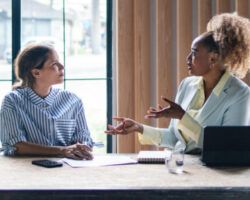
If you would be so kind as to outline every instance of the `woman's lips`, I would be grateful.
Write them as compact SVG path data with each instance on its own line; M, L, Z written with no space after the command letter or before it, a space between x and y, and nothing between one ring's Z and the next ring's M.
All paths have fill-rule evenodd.
M187 64L188 69L191 70L192 69L192 65L191 64Z

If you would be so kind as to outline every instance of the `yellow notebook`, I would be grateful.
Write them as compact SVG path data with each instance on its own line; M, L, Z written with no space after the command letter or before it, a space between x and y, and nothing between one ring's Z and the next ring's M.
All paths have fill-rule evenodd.
M137 157L138 162L141 163L165 163L165 159L170 157L171 153L171 151L167 150L163 150L165 151L140 151Z

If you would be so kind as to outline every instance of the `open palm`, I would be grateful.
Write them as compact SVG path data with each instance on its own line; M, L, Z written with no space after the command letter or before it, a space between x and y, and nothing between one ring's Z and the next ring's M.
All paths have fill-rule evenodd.
M145 118L159 118L163 117L170 118L174 118L181 119L185 113L185 112L180 105L176 104L176 103L171 101L165 97L161 97L161 99L168 103L168 106L164 107L163 107L160 105L158 105L158 109L152 107L151 106L147 112L147 115L145 115Z

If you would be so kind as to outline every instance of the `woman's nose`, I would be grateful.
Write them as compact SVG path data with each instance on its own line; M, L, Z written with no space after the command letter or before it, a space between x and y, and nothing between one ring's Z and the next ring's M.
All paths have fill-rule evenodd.
M186 58L186 62L189 62L191 59L191 51Z
M64 65L60 63L59 64L59 69L62 70L64 69Z

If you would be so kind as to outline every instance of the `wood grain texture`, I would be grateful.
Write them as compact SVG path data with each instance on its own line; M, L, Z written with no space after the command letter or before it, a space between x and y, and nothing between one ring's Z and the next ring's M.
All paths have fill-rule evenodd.
M143 118L146 112L150 105L150 86L151 82L150 75L150 20L150 0L135 0L134 3L134 44L135 66L135 86L134 84L135 90L135 119L139 122L146 124L149 123ZM142 148L135 133L135 147L136 153Z
M198 0L198 6L197 4L198 14L198 34L200 34L206 31L206 27L209 20L211 19L212 15L212 1L210 0Z
M174 12L172 9L172 0L157 0L156 13L156 38L157 36L156 45L156 92L157 90L156 97L156 103L163 103L160 96L164 96L169 98L173 98L174 94L173 87L174 80L173 71L174 66L173 65L173 60L175 52L173 50L173 21L172 16L173 18L172 12ZM167 127L169 123L170 119L161 119L157 121L157 127Z
M134 98L135 85L134 76L134 60L135 56L134 51L134 14L133 10L134 2L133 0L117 0L118 12L118 32L117 39L118 47L117 58L118 56L117 77L117 96L118 100L117 111L118 116L121 116L134 118L135 109ZM134 135L127 135L125 136L117 136L117 152L134 152L135 146Z
M216 0L216 13L218 14L228 12L230 12L230 0Z
M181 0L177 0L177 82L178 86L179 84L183 78L185 78L188 74L188 72L186 62L186 58L189 54L192 41L192 0L187 0L183 1Z
M249 0L235 0L235 3L236 7L235 5L236 9L235 7L237 14L238 12L238 15L245 17L249 18L247 17L249 17Z

